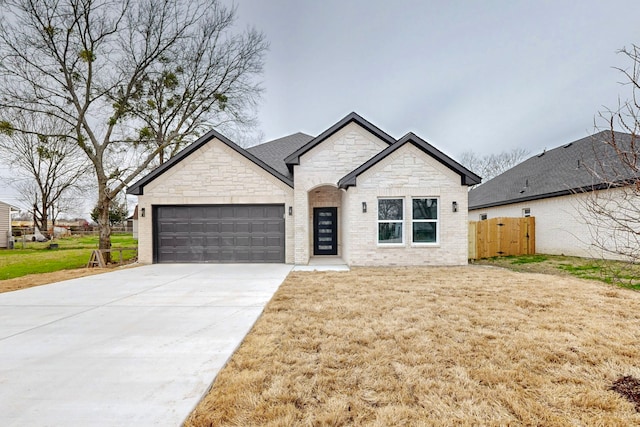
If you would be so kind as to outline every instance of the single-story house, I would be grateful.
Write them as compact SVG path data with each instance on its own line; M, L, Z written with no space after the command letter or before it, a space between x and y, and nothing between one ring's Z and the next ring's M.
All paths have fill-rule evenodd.
M0 201L0 248L7 248L12 247L10 244L12 238L11 215L12 212L17 212L18 208L4 202Z
M128 192L138 196L139 240L139 261L145 263L212 262L267 262L307 264L311 257L340 257L347 265L459 265L467 263L467 208L468 186L480 183L479 177L411 132L397 140L355 113L351 113L316 137L298 133L246 149L240 147L216 131L211 131L130 187Z
M614 136L620 147L629 146L632 135L618 132L604 131L535 155L496 177L472 189L469 194L469 220L479 220L500 217L534 216L536 226L536 249L538 253L587 257L620 258L601 249L603 241L611 241L610 232L597 229L599 224L604 224L590 209L595 196L602 200L611 197L616 198L623 189L618 185L628 179L634 179L634 173L623 165L608 141Z

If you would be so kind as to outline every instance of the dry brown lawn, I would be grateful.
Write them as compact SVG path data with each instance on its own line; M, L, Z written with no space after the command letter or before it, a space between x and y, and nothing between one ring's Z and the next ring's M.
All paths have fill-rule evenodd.
M118 264L104 268L84 268L64 270L48 273L32 274L11 279L0 280L0 293L13 291L38 286L45 285L66 280L93 275L100 274L118 269L135 267L139 264L134 264L116 265Z
M103 273L110 270L107 268L94 268L92 269L82 268L80 269L62 270L50 273L32 274L11 279L0 280L0 293L13 291L27 288L37 286L49 284L56 282Z
M490 267L472 266L455 268L354 269L350 272L295 272L290 274L234 356L220 373L210 391L185 423L190 426L374 425L596 425L617 426L640 425L640 416L633 404L609 388L622 376L640 377L640 293L578 278L514 272Z

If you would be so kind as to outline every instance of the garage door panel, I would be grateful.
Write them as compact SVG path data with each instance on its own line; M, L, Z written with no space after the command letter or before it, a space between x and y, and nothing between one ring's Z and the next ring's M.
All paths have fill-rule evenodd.
M250 223L247 221L240 221L236 223L236 226L234 232L239 233L250 233L251 231Z
M251 245L255 247L259 247L264 246L267 244L266 241L266 237L264 236L251 236Z
M280 237L276 236L270 237L272 236L266 236L266 245L264 246L271 247L278 247L282 245L283 241Z
M278 233L283 232L283 228L281 224L278 222L270 221L265 223L265 233Z
M250 236L237 236L235 240L235 245L236 247L240 247L247 248L251 246L250 240Z
M208 220L205 225L204 229L204 233L210 234L213 233L218 233L220 230L220 225L218 221L209 219Z
M213 236L209 234L208 234L203 238L205 239L204 243L204 247L205 246L211 250L212 249L216 249L221 245L220 238L219 236Z
M235 226L234 222L230 221L226 218L225 220L221 222L219 227L221 233L233 233L235 230Z
M219 209L219 218L234 218L235 211L235 207L233 206L220 206Z

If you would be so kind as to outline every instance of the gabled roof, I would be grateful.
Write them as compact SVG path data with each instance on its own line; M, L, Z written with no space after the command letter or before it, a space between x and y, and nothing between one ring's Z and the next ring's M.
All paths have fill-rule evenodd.
M135 195L143 195L144 187L175 165L213 139L217 139L243 156L291 187L293 187L293 180L289 177L284 175L268 164L251 153L237 145L215 130L212 130L185 148L169 160L136 182L128 188L127 193Z
M285 158L285 162L290 171L292 170L294 165L299 165L301 156L352 122L354 122L383 141L390 145L394 143L395 139L354 112L352 112L346 116L341 120L297 150Z
M469 209L479 209L571 194L578 192L607 188L608 184L614 181L620 182L633 177L633 172L624 167L608 141L612 138L611 131L604 131L544 152L528 159L489 181L469 191ZM613 132L617 143L628 147L632 140L632 135L618 132Z
M10 212L19 212L20 210L20 208L18 207L2 201L0 201L0 204L8 206L10 210Z
M303 133L300 132L287 136L268 142L248 148L246 150L263 161L283 175L292 179L293 177L284 160L288 156L295 151L299 149L313 139L313 137Z
M352 186L356 186L356 181L358 176L401 147L406 144L411 144L418 148L450 169L460 175L461 179L461 185L474 185L481 182L481 178L458 163L413 133L410 132L399 140L386 148L343 178L339 180L337 187L347 189Z

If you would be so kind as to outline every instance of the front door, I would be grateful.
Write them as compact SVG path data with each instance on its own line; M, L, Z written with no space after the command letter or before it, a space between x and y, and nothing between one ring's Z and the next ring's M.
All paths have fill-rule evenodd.
M314 255L337 255L337 207L324 207L322 208L314 208L313 212L314 228Z

